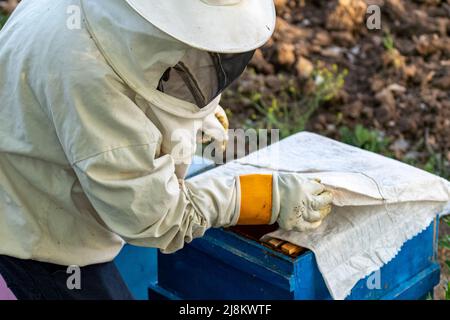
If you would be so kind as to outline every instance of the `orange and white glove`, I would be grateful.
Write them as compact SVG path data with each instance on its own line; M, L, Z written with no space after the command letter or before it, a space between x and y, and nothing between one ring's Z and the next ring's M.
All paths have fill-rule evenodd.
M210 142L214 140L220 144L222 148L222 151L225 151L228 141L228 137L229 121L225 111L219 104L214 113L213 113L204 119L202 129L203 132L202 143L206 143Z
M278 223L281 228L288 231L305 231L315 229L319 227L326 216L331 212L333 196L331 192L326 190L324 186L319 181L305 178L298 174L292 173L278 173L276 174L259 174L239 176L239 182L241 199L240 202L240 213L237 225L258 225Z

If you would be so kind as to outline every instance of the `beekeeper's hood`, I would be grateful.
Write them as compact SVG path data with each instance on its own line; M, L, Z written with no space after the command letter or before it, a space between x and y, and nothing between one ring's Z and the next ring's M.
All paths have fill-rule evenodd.
M176 104L184 108L182 116L189 118L201 117L210 112L214 105L206 108L228 86L241 75L252 56L255 48L263 44L273 32L275 17L272 0L175 0L154 1L142 0L122 0L104 1L82 0L87 25L105 57L122 79L146 100L162 108L169 103L161 103L161 99L166 100L169 95L170 104Z
M273 5L271 0L257 0L260 4L252 0L244 0L238 3L227 1L211 1L217 5L210 5L198 0L169 1L81 0L84 21L89 32L107 62L134 93L133 98L135 102L158 129L161 134L160 154L170 154L175 161L177 177L183 178L197 147L196 139L197 133L203 129L206 119L213 117L219 102L221 92L244 71L253 54L253 49L269 37L271 33L265 26L256 27L260 20L265 20L269 29L273 29ZM227 20L229 24L228 32L221 31ZM160 24L160 21L170 21L173 25ZM241 25L246 31L236 29L236 24ZM236 14L233 21L229 20L230 14ZM223 13L224 17L218 16L219 11ZM239 53L228 53L232 51L242 51ZM138 10L132 9L128 2ZM264 31L256 32L260 27ZM208 33L215 29L217 33ZM251 26L251 19L256 25Z

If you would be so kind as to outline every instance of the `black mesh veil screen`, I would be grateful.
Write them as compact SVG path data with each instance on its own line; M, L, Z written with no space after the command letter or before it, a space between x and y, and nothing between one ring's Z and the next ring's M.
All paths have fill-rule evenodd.
M159 83L158 90L175 97L195 104L201 108L206 106L218 96L238 78L244 71L253 56L255 51L237 54L229 54L211 53L194 49L188 51L181 61L175 66L167 70L164 74Z

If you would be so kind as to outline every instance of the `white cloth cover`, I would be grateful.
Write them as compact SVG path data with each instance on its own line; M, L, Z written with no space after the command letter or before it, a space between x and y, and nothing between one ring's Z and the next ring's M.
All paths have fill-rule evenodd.
M404 243L425 229L436 217L450 200L450 183L444 179L400 162L310 133L302 132L271 146L194 178L195 182L208 181L213 177L232 176L239 174L276 171L301 173L310 178L318 178L333 191L335 197L333 210L318 229L304 232L288 232L279 230L269 235L310 249L314 252L319 268L334 299L344 299L350 292L356 282L375 271L395 257Z

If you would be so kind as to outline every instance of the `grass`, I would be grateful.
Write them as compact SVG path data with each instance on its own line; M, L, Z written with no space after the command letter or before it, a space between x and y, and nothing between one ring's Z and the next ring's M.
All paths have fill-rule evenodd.
M440 240L440 245L444 248L448 250L450 250L450 236L449 234L445 234ZM447 284L447 288L445 294L445 296L446 300L450 300L450 285L448 282ZM446 217L442 219L442 222L447 224L450 228L450 217ZM446 260L445 263L448 269L449 268L450 270L450 260Z
M381 154L391 157L392 153L388 148L391 142L391 139L387 138L381 131L368 129L363 126L359 124L353 129L351 129L345 126L340 128L339 132L341 137L341 141L348 144L370 151Z
M253 93L251 100L254 107L260 114L258 123L251 123L250 127L261 127L271 129L279 129L281 138L283 138L304 130L311 117L324 103L333 99L339 92L344 85L347 74L347 70L340 71L336 65L329 68L323 68L317 69L312 73L310 81L313 88L307 93L303 92L299 92L295 86L287 86L286 91L276 97L273 97L269 103L264 99L260 93Z
M386 32L383 38L383 44L386 51L393 51L395 48L395 44L393 36L388 32Z
M6 21L8 17L4 14L0 13L0 30L6 22Z
M445 160L443 154L439 153L432 153L427 162L424 166L423 169L427 171L438 175L448 180L450 180L450 168L448 164Z
M345 126L339 129L340 136L340 140L345 143L370 151L389 157L394 157L393 153L389 148L392 142L391 138L385 136L383 132L376 130L366 128L359 124L353 129L351 129ZM450 166L444 155L442 153L438 153L431 150L427 150L429 155L425 162L420 162L416 159L404 157L403 159L397 159L410 165L418 167L428 172L435 174L444 178L450 181Z

